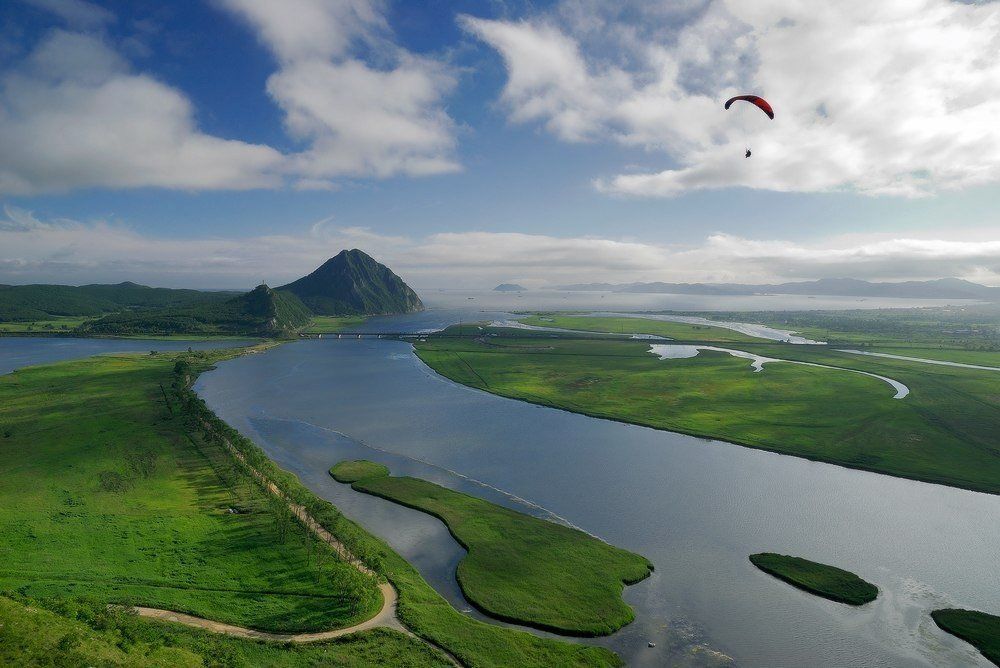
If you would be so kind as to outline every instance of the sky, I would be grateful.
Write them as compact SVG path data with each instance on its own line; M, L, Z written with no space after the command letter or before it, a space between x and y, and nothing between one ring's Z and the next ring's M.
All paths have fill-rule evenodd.
M505 281L536 288L569 283L653 281L759 283L841 277L894 281L954 276L1000 286L1000 2L929 0L800 0L422 0L107 0L6 0L0 4L0 284L134 282L167 287L246 288L263 281L276 286L307 273L343 248L363 248L418 288L488 288ZM747 103L723 109L726 98L743 93L763 95L776 110L773 121Z

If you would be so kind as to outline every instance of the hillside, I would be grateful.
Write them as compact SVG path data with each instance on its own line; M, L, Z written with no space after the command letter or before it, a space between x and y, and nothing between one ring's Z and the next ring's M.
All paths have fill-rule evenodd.
M415 292L391 270L360 250L343 250L310 274L277 289L295 294L310 310L319 315L379 315L405 313L423 310L424 306Z
M279 336L289 334L309 323L312 315L295 295L274 290L263 284L246 294L228 298L225 302L208 301L181 307L152 309L115 313L82 325L77 331L82 334L97 335L150 335L173 334L231 334L261 336Z
M126 309L175 307L204 302L221 302L232 298L232 293L204 291L185 289L154 288L130 282L116 284L95 284L80 286L58 285L0 285L0 321L22 321L46 319L53 316L97 316Z

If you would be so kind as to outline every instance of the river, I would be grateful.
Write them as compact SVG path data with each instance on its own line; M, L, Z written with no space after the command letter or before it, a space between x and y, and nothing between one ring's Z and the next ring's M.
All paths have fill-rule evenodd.
M926 613L937 607L964 606L1000 614L1000 578L996 566L1000 548L1000 497L847 469L713 441L591 418L502 398L452 383L422 365L407 342L347 339L302 341L224 363L200 379L196 389L222 418L258 442L280 465L298 474L308 486L385 539L460 609L467 608L454 581L454 569L462 552L437 519L351 490L330 480L326 470L340 459L361 457L387 463L394 473L417 475L533 513L566 522L650 558L657 568L652 578L626 590L625 599L637 609L637 622L603 641L633 665L699 665L709 647L745 666L989 666L971 647L938 630ZM876 603L857 609L826 601L787 586L751 567L746 556L759 550L791 553L851 570L878 585L882 593ZM449 316L432 313L368 321L366 331L434 328Z

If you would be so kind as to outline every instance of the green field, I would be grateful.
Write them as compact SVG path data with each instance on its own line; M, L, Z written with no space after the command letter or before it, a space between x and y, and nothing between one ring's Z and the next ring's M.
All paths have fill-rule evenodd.
M88 597L105 602L138 604L185 612L216 620L272 631L323 630L356 623L372 616L382 603L376 585L286 524L264 494L238 476L227 452L191 429L181 411L166 403L174 374L173 355L110 355L26 369L0 377L0 502L0 588L35 598Z
M731 343L726 345L767 356L854 369L891 377L907 385L912 392L904 400L893 399L894 391L881 380L839 370L771 362L756 374L748 362L723 353L704 351L690 359L661 360L648 352L648 342L573 339L504 330L473 338L430 337L414 346L419 357L433 369L452 380L497 394L594 416L713 438L841 465L994 493L1000 492L1000 460L995 437L1000 431L1000 373L963 369L839 353L824 346L805 346L775 343Z
M636 583L648 576L653 566L644 558L608 544L575 529L549 522L416 478L390 477L384 465L363 462L342 462L331 469L331 475L359 490L439 517L469 554L458 564L456 576L466 598L478 608L498 618L562 633L587 636L608 634L633 621L634 613L621 599L622 585Z
M853 573L831 566L810 561L802 558L772 553L751 554L749 560L760 569L794 586L824 598L851 605L862 605L877 599L878 588L863 580Z
M349 327L357 326L365 322L366 316L313 316L312 320L306 328L302 330L305 333L323 334L330 333L338 333Z
M144 668L205 668L293 668L303 666L342 666L355 668L393 665L403 668L440 668L453 665L422 641L394 631L377 629L321 643L301 645L250 641L192 629L179 625L146 620L122 611L111 610L93 601L47 601L48 609L35 602L0 596L0 666L86 666Z
M957 609L942 609L931 612L932 617L937 625L944 630L968 642L977 648L984 656L996 665L1000 666L1000 617L976 611Z
M270 630L331 628L364 618L381 603L373 582L337 559L307 533L274 497L264 493L222 445L224 440L241 452L249 466L267 475L295 502L304 506L369 566L392 581L399 593L398 615L411 630L457 656L466 666L615 666L621 662L606 648L561 642L477 621L457 611L427 584L409 563L271 462L257 446L220 421L189 388L200 371L240 351L216 351L188 354L114 355L21 370L0 378L0 522L6 540L0 550L0 590L9 593L0 603L15 618L22 602L57 612L63 634L33 632L31 625L0 622L0 657L50 657L51 646L75 648L77 634L98 653L124 651L126 658L70 664L176 665L157 660L164 645L188 651L175 664L224 666L293 665L440 665L440 655L414 648L414 642L396 633L373 631L308 648L252 643L127 616L98 616L108 602L164 607L222 621Z
M746 342L761 341L761 339L721 327L671 322L632 317L598 317L549 314L523 317L519 318L520 322L534 326L568 329L591 332L605 332L623 334L647 334L660 336L676 340L710 342Z
M0 334L7 333L28 333L43 334L48 333L52 334L57 333L66 334L93 318L73 316L68 316L26 321L0 321Z

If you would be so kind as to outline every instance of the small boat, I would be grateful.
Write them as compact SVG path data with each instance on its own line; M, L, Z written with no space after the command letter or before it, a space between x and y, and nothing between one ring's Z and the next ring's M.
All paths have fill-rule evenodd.
M651 641L648 642L648 647L651 648L655 648L656 646L655 642Z

